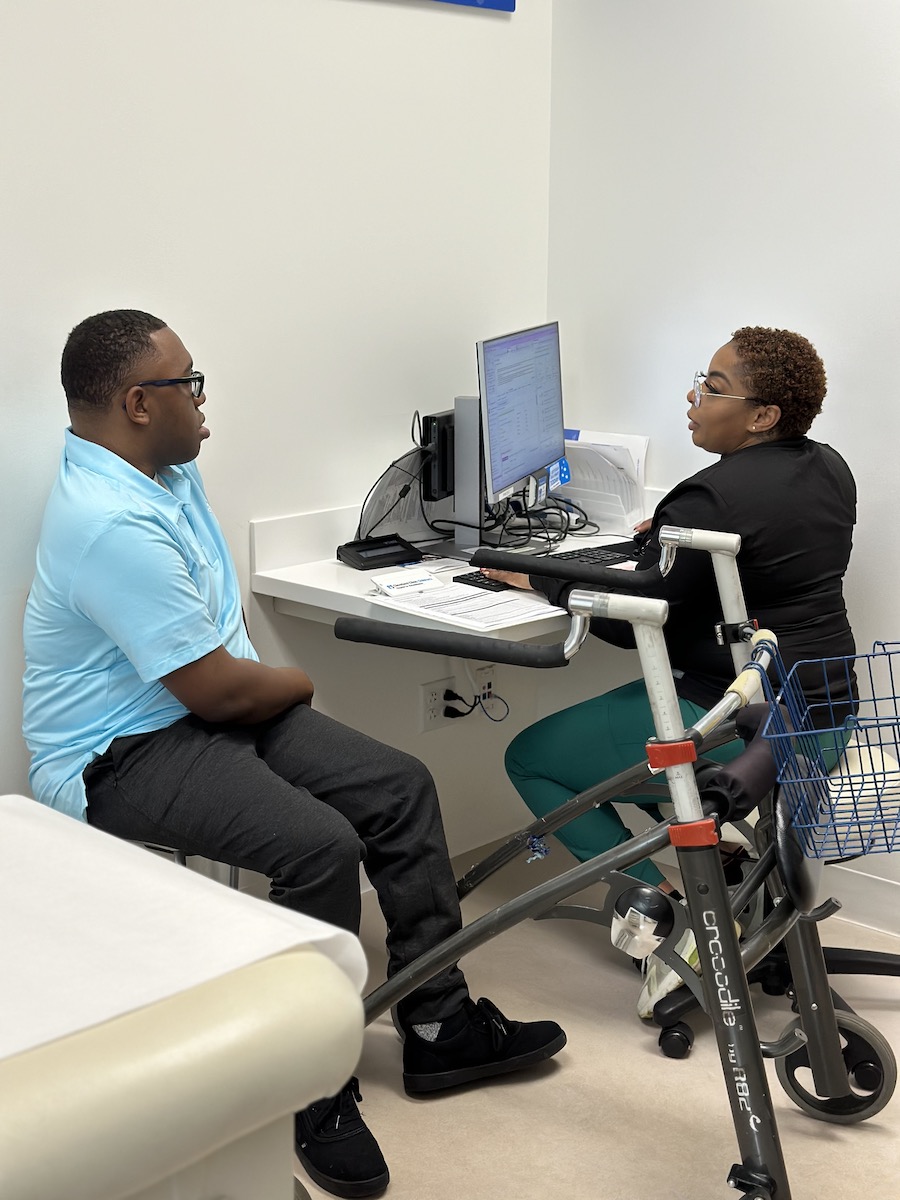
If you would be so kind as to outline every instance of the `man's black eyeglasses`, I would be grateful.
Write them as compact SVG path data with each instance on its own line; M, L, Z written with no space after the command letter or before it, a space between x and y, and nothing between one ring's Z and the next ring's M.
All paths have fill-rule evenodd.
M204 374L196 371L185 377L139 381L138 386L164 387L184 383L190 384L191 395L197 400L203 394L205 379Z

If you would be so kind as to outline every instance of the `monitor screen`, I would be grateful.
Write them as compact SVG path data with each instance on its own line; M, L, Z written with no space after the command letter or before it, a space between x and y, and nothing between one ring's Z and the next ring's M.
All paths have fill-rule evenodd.
M548 324L479 342L477 348L486 492L487 502L494 504L524 485L530 476L542 472L564 456L565 448L558 322Z

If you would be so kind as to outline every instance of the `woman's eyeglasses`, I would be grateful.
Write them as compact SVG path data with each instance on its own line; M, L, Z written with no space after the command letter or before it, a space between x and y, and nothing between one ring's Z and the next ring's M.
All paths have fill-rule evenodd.
M700 407L702 396L713 396L719 398L728 398L742 400L748 400L752 398L741 396L730 395L712 391L703 388L703 384L707 377L706 373L698 371L694 376L693 387L691 395L691 399L693 407Z

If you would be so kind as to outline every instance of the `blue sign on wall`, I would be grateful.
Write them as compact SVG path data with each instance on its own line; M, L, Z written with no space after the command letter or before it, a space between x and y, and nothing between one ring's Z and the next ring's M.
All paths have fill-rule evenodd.
M438 0L438 2L451 3L473 7L503 11L508 12L515 12L516 0Z

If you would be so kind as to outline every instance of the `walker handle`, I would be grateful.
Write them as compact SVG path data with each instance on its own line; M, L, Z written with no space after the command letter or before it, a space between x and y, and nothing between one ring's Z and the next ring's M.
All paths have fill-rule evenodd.
M456 633L378 621L356 617L340 617L335 621L334 632L338 639L496 663L536 668L552 668L566 666L568 662L562 642L549 645L532 645L472 634Z
M777 764L768 741L764 738L762 732L770 712L769 705L760 703L747 706L739 710L735 717L738 732L749 743L742 753L705 776L700 786L701 799L705 804L712 802L723 822L743 819L757 807L762 799L775 785L777 777Z
M482 548L474 553L470 559L472 567L483 567L576 582L597 589L614 589L618 591L640 591L658 586L664 576L658 565L642 571L624 570L618 567L604 567L571 560L533 556Z

